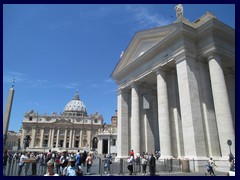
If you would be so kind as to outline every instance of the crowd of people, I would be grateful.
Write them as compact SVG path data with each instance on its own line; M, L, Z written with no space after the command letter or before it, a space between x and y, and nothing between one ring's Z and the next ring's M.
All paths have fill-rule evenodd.
M91 151L87 153L85 150L83 153L78 152L76 153L66 151L60 152L53 152L50 150L46 153L29 152L23 153L12 153L5 150L3 157L3 173L5 176L5 172L7 161L11 162L12 159L18 163L18 177L22 174L25 176L31 175L33 176L37 175L52 176L83 176L82 166L87 166L87 174L90 174L92 163L93 165L94 152ZM31 169L32 174L28 174L29 172L30 164L32 164ZM40 164L37 170L37 163ZM24 166L24 173L22 171Z
M132 175L133 173L133 165L136 164L139 169L138 171L140 171L140 164L142 167L142 175L146 175L147 173L147 166L149 166L150 177L151 176L155 176L156 168L156 159L158 159L161 155L160 151L156 151L156 153L154 154L148 154L147 152L143 152L141 155L138 151L135 155L134 152L134 150L131 150L129 154L128 163L129 163L128 167L127 167L130 173L129 175Z

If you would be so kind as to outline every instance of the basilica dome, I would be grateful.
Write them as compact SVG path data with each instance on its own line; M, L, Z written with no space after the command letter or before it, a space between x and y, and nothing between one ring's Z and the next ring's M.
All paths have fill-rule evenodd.
M64 113L66 114L70 114L74 115L73 114L77 115L86 116L87 114L86 105L85 107L84 103L80 100L79 95L77 90L74 97L74 99L67 103L64 109Z

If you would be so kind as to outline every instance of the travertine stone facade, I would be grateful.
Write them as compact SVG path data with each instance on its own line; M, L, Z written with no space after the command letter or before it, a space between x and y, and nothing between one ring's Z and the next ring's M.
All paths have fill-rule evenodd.
M93 149L97 150L101 154L102 150L98 147L103 147L102 143L99 139L99 134L103 133L102 132L103 124L103 116L97 113L88 116L85 105L83 103L79 98L78 92L77 91L74 97L65 107L63 112L58 115L55 112L50 115L45 114L41 116L33 111L25 113L23 122L22 122L21 145L21 149L24 149L24 139L26 136L30 136L31 140L28 146L26 147L28 151L41 151L45 149L50 149L53 151L57 151L68 150L72 151L83 150L89 151ZM109 144L104 146L109 146L110 150L110 137L116 141L116 127L111 128L111 125L105 125L113 131L107 137L109 140Z
M152 153L160 149L162 157L206 159L208 157L212 157L220 159L226 159L229 152L229 147L226 140L230 139L233 143L231 149L235 155L235 60L235 30L221 22L212 14L208 12L195 22L190 22L184 17L180 18L172 24L148 30L137 32L126 50L122 55L111 76L115 79L118 85L118 149L117 156L120 158L128 157L131 148L136 152L147 152Z

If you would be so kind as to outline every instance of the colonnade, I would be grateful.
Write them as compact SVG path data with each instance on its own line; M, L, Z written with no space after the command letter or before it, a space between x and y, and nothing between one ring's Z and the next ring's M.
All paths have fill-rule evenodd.
M234 106L233 102L229 102L229 97L234 96L235 92L231 87L231 92L228 92L221 57L216 54L210 54L201 61L191 57L183 57L174 59L175 63L175 68L170 68L166 65L152 70L151 77L155 80L155 84L141 79L133 80L123 87L120 86L118 90L118 157L127 157L131 148L136 152L147 152L152 153L156 150L161 150L161 154L163 158L174 157L197 157L197 158L213 156L226 157L230 151L226 140L231 139L233 143L232 148L235 154L235 136L233 115L234 111L230 108ZM148 101L150 107L146 109L143 108L143 95L147 93ZM227 84L234 84L234 82L229 83ZM148 91L144 92L147 87ZM149 141L153 141L152 145Z

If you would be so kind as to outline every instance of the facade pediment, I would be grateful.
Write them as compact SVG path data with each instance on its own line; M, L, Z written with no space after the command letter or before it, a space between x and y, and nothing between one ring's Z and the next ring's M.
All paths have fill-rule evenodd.
M126 50L119 61L112 74L112 76L114 76L120 72L132 63L136 61L137 61L138 57L139 57L146 53L162 41L167 37L177 30L177 28L176 24L172 24L170 25L158 28L154 28L154 29L137 32L134 36Z

